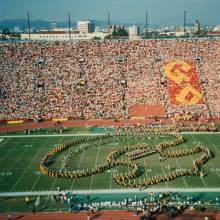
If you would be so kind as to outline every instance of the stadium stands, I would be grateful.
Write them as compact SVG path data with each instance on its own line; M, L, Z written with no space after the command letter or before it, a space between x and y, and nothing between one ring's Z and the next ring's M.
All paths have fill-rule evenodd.
M40 42L6 43L0 43L0 106L0 120L27 119L51 119L55 118L88 119L122 119L134 116L147 117L156 116L157 112L159 117L179 117L179 115L190 115L196 118L220 118L220 41L211 39L180 39L178 40L113 41L96 42L91 41L79 42ZM183 84L179 84L167 76L165 66L175 61L178 65L170 69L170 73L177 77L185 74ZM145 110L140 111L140 106L144 106ZM184 65L192 65L188 70ZM154 111L149 110L153 106ZM159 107L158 112L155 107Z

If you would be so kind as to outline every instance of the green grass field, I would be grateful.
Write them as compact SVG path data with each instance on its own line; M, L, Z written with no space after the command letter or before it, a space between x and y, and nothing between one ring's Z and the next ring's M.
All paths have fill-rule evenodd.
M127 172L124 167L115 167L100 174L95 175L75 180L54 178L43 175L39 172L39 164L44 155L56 145L78 137L64 136L45 136L41 135L36 137L14 137L8 136L0 138L0 192L44 191L56 190L58 186L67 190L96 189L116 189L120 187L113 182L112 177L113 172ZM220 188L220 140L220 134L186 134L182 135L187 139L187 142L174 148L176 149L189 148L199 143L205 145L213 152L215 156L203 166L205 176L202 178L196 176L182 177L172 181L158 184L151 187L152 188ZM84 151L76 156L71 163L71 168L76 169L84 169L93 167L98 164L105 161L107 154L115 147L121 147L127 144L134 144L142 141L147 143L153 147L162 140L154 136L149 140L147 136L142 137L136 136L121 138L116 139L113 137L106 143L99 143L97 147ZM194 155L178 158L168 159L160 163L157 154L145 157L136 161L144 167L144 174L135 181L141 181L145 178L159 174L163 174L170 171L165 168L168 164L171 169L190 168L192 165L193 158L197 158L202 155L200 153ZM53 166L59 167L63 157L67 152L63 152L56 160ZM70 148L67 151L75 150Z

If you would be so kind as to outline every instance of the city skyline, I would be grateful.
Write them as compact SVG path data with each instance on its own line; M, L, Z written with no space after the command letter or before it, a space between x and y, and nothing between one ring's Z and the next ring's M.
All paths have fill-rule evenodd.
M32 20L63 21L67 20L67 14L71 13L71 19L75 21L78 20L93 19L102 21L107 20L107 12L109 11L111 15L111 21L124 22L130 22L145 23L145 12L148 11L148 19L149 24L166 25L181 25L183 22L183 11L187 10L187 23L192 23L198 18L202 24L220 24L220 14L217 12L220 7L220 0L168 0L164 1L158 0L140 0L136 1L132 0L113 0L109 1L105 0L72 0L63 0L62 2L58 0L40 0L36 1L20 0L19 1L11 0L6 1L0 0L0 20L5 20L25 18L27 17L27 12L30 12Z

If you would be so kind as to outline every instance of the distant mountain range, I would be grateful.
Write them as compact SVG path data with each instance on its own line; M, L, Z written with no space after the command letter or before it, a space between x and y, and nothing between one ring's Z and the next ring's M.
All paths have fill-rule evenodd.
M36 20L31 20L30 22L32 30L46 29L50 29L51 27L51 23L56 23L56 27L59 28L67 28L68 26L68 21L54 21ZM13 20L0 20L0 30L3 30L4 28L8 28L11 30L12 30L16 27L23 31L27 30L28 27L28 23L27 19L17 19ZM143 28L145 24L144 23L126 22L112 21L112 24L119 25L123 25L126 27L131 26L135 24ZM103 28L107 27L107 21L95 20L90 20L92 21L96 24L95 25L101 27L99 28ZM71 26L72 28L76 28L77 22L75 21L71 21ZM151 25L153 24L147 26L150 28L158 28L162 26L157 25ZM193 26L195 25L193 24L189 23L191 24L187 24L188 27Z
M12 29L15 27L19 27L22 30L26 30L24 29L28 28L28 23L27 19L18 19L14 20L1 20L0 23L0 29L3 29L7 27L7 28ZM49 29L51 27L51 23L54 23L52 22L41 20L35 20L30 22L32 28L41 29ZM54 22L58 28L63 28L68 26L68 22L62 21L64 22L58 21L54 21ZM71 25L72 26L74 27L76 24L76 22L72 22Z
M68 21L54 21L36 20L31 20L30 23L32 28L39 29L50 29L51 27L51 23L56 23L56 27L59 28L67 28L68 26ZM17 27L21 30L24 30L28 28L28 24L27 19L17 19L15 20L0 20L0 29L2 30L5 28L13 29L13 28ZM90 20L92 21L98 26L101 28L106 27L107 25L107 21L94 20ZM130 26L134 24L141 26L145 25L142 23L124 23L116 21L115 22L111 22L116 25L121 25ZM75 28L76 26L76 21L71 21L71 27ZM151 27L159 27L156 25L151 25Z

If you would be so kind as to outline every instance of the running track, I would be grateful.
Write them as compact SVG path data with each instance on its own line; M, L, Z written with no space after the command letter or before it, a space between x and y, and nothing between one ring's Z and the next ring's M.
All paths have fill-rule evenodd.
M75 213L77 214L71 213L38 213L34 214L30 213L18 214L12 214L13 220L68 220L88 220L87 213L80 212L82 213ZM184 213L174 218L171 218L167 216L167 214L160 215L154 216L150 219L153 220L168 220L172 219L179 220L204 220L205 216L209 217L209 220L220 220L220 212L216 211L204 211L206 212L186 210ZM92 215L91 214L90 220L96 220L94 219L101 220L140 220L142 215L137 216L133 216L132 212L126 211L100 211L96 213ZM4 215L0 214L0 220L7 220L7 216L5 213Z

